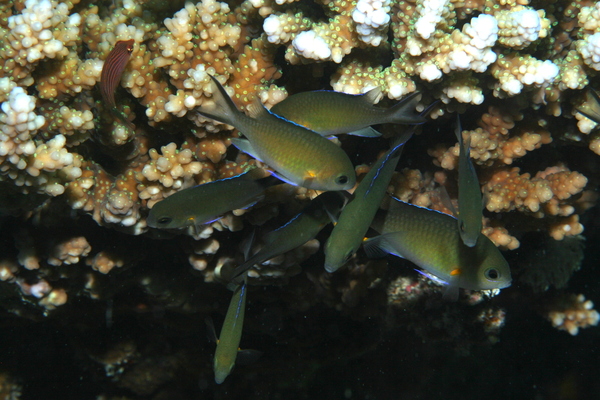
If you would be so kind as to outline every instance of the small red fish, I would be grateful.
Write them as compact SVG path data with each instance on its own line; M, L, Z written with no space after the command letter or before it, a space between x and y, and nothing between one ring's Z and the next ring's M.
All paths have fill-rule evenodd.
M134 46L134 39L123 41L118 41L107 57L102 68L100 86L101 93L104 101L111 110L116 107L114 95L116 88L120 81L123 72L133 50Z

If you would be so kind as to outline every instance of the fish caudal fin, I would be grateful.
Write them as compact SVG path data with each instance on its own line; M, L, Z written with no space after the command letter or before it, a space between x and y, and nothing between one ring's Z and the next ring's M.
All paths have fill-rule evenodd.
M414 111L420 99L420 92L413 92L387 111L387 122L391 123L408 124L420 124L426 121L425 117L418 114Z
M198 113L208 118L212 119L234 126L236 125L236 120L241 112L237 108L224 88L216 78L211 75L209 75L213 83L213 89L212 98L214 102L214 106L206 106L197 108Z

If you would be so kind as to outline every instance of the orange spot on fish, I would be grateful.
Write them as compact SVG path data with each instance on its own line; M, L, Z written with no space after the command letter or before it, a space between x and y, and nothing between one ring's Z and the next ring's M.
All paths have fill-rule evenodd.
M457 268L453 269L450 273L451 276L457 276L461 274L462 272L460 268Z

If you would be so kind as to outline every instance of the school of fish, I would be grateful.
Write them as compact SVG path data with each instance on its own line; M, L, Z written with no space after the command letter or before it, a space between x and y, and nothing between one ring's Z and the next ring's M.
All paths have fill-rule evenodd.
M200 115L234 126L244 138L231 139L235 147L268 165L272 173L271 177L256 179L251 172L182 190L154 205L148 217L148 226L160 229L179 229L192 226L197 230L231 210L250 207L264 197L264 191L271 186L283 182L323 192L287 223L262 237L263 246L255 255L246 254L246 261L236 268L219 272L221 278L234 293L219 336L214 362L215 382L222 383L233 369L239 352L248 287L247 274L253 266L298 247L316 236L328 223L334 223L334 227L324 246L326 272L333 272L344 266L363 244L367 256L377 257L390 254L407 259L425 274L448 285L443 297L454 300L459 297L459 288L474 290L501 289L511 285L511 275L509 265L496 247L482 232L482 198L477 174L470 157L470 137L464 139L458 118L455 132L460 148L458 174L458 211L455 217L392 199L387 210L379 209L404 147L414 131L414 127L402 128L387 151L373 163L368 173L357 186L354 167L344 150L326 137L344 133L365 137L377 137L381 134L371 126L386 123L414 125L426 122L425 115L414 112L420 96L416 92L388 109L373 105L382 92L376 88L362 95L351 95L330 91L315 91L295 94L268 110L257 100L248 107L248 115L238 110L219 81L212 76L214 106L198 108ZM597 110L578 110L586 115L600 116ZM375 231L379 234L365 239L369 230ZM352 196L346 192L354 188Z

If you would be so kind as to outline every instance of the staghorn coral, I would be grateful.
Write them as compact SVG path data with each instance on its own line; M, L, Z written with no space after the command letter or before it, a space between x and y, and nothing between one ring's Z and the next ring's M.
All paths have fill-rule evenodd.
M543 128L543 122L535 126L531 121L524 121L521 114L513 114L491 106L478 122L479 128L467 132L471 139L471 159L480 166L478 175L482 188L485 208L490 212L496 213L518 211L538 219L548 215L545 228L554 239L560 240L566 236L579 235L583 230L583 226L579 222L574 205L578 195L586 187L588 180L583 174L569 170L565 165L557 165L538 172L534 175L527 173L521 174L519 167L508 167L532 151L553 142L549 131ZM446 170L455 170L458 160L459 149L456 145L445 150L441 145L428 152L436 158L436 163ZM494 230L489 227L483 231L498 245L513 249L518 247L518 240L501 231L502 227L496 226ZM541 224L537 220L529 229L536 230Z
M243 257L238 246L255 229L269 229L287 222L316 192L284 186L269 191L264 201L247 210L236 210L198 232L160 232L147 229L145 219L150 207L176 191L265 165L232 149L230 139L239 135L229 126L202 118L194 109L212 103L208 74L216 76L242 111L257 95L267 107L298 91L327 88L357 94L379 85L383 90L382 108L416 90L423 94L419 111L438 99L430 119L411 140L388 191L403 200L451 214L456 204L456 164L458 153L448 114L458 110L471 137L471 152L486 199L484 233L506 252L513 266L515 257L530 261L538 253L528 245L533 231L539 232L546 247L559 250L576 241L578 258L582 254L580 234L593 235L594 225L583 211L595 205L600 138L595 124L574 111L578 105L591 101L584 91L588 85L598 90L599 5L589 1L441 1L423 0L363 1L321 0L307 2L270 0L169 2L157 13L155 0L120 0L103 2L44 0L7 0L0 9L0 157L0 304L13 318L49 321L54 326L72 326L63 333L77 350L77 367L86 355L94 362L86 370L110 368L92 385L99 399L126 387L143 397L184 398L181 393L169 396L169 384L209 387L211 346L201 341L204 317L221 313L230 295L218 284L218 269L235 267ZM451 338L466 353L470 343L492 343L521 304L551 302L562 296L552 291L526 298L517 284L510 290L521 303L516 306L510 295L491 300L504 304L475 303L483 295L471 292L456 306L439 302L440 288L412 272L406 262L367 259L360 252L343 271L333 275L323 273L319 247L327 237L327 230L314 241L251 270L249 331L260 337L266 359L249 378L241 365L236 369L231 396L249 396L258 381L273 390L295 391L298 371L289 364L308 365L291 354L311 354L301 391L313 386L317 360L324 364L366 355L389 326L420 350ZM117 107L136 129L115 120L101 102L97 87L103 63L116 41L134 39L134 50L116 93ZM581 263L539 263L521 269L520 282L532 282L537 291L565 284ZM361 175L387 145L383 139L339 138ZM580 321L591 323L594 316L590 302L578 297L552 315L551 320L572 331ZM90 345L95 339L106 352L124 342L132 344L122 357L95 357ZM29 342L45 339L34 327ZM381 127L385 138L395 135L395 128ZM303 335L309 329L323 329L320 336ZM357 390L354 397L382 397ZM166 343L159 350L143 343ZM36 380L21 373L28 387ZM393 350L408 354L405 344ZM144 377L159 377L151 386Z
M600 317L597 311L593 309L593 302L590 300L586 300L584 295L566 294L556 300L549 308L546 315L547 318L557 329L566 331L573 336L579 334L579 329L597 325Z

